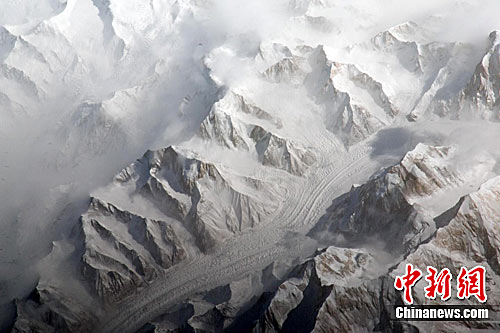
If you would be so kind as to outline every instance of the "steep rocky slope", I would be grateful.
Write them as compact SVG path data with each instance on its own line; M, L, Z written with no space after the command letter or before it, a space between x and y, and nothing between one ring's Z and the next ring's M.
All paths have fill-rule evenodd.
M400 163L377 174L365 184L354 188L342 197L334 201L328 212L311 231L309 235L320 239L323 244L335 244L319 250L311 259L297 265L292 262L277 263L242 279L192 297L153 320L143 328L147 331L160 331L164 329L186 331L192 330L209 331L220 330L235 331L292 332L297 330L318 332L351 331L445 330L451 328L450 323L411 323L392 321L393 305L402 303L402 296L392 287L395 276L403 273L406 263L410 262L424 271L427 265L449 268L456 277L461 266L471 267L480 264L487 268L487 290L490 297L497 297L495 287L498 279L497 240L496 220L498 213L499 178L495 177L481 185L478 191L460 197L457 190L472 181L467 173L454 163L456 148L418 144L414 150L407 153ZM436 198L447 193L456 203L437 215L425 206L425 198ZM458 331L467 331L468 327L497 328L494 323L455 322L451 325ZM423 298L423 280L415 286L415 299L418 304L434 303ZM255 290L263 292L259 297L255 297ZM284 282L278 277L287 272Z
M488 292L497 298L498 272L497 252L498 150L485 143L486 158L478 157L472 143L444 138L448 128L461 128L475 139L474 129L465 120L481 120L495 138L492 122L498 121L499 32L493 30L486 49L464 37L444 38L442 31L453 31L446 16L457 8L475 9L467 0L429 17L402 14L390 20L382 5L361 1L299 0L245 2L192 0L118 1L112 0L27 1L14 10L11 2L0 5L0 186L0 208L3 233L0 237L0 330L13 327L13 331L132 331L145 324L144 331L332 331L443 329L442 325L394 323L389 320L389 305L400 301L392 281L408 260L420 265L450 266L455 275L459 265L483 264L488 270ZM484 5L480 13L494 10ZM458 331L469 325L458 322ZM379 140L389 134L389 143ZM415 143L440 141L433 145Z
M440 191L450 190L463 184L465 180L455 169L451 160L454 150L450 147L435 147L419 144L414 150L406 154L401 163L384 171L366 184L353 188L350 192L336 199L326 214L310 232L312 236L322 239L326 243L335 243L352 246L373 242L374 247L378 242L386 250L394 255L404 253L431 236L436 229L433 218L425 208L413 203L415 198L429 196Z
M124 210L112 204L97 198L92 199L89 210L81 219L81 229L85 250L82 258L84 275L94 285L99 296L108 301L114 298L118 299L135 290L141 285L156 278L160 272L186 259L189 252L208 251L232 235L264 223L276 208L275 194L270 187L263 182L256 179L221 173L216 166L183 154L173 147L146 153L144 157L121 172L116 179L118 190L126 188L135 188L131 195L136 195L153 207L164 217L160 221L139 215L133 203L128 203L128 210Z
M347 242L350 248L327 247L312 259L296 267L287 280L281 284L271 296L265 296L268 300L260 306L260 316L253 323L255 329L265 332L292 331L299 326L304 331L322 332L339 331L393 331L408 330L417 332L454 330L466 332L471 328L498 329L496 322L415 322L411 323L392 321L394 304L403 304L402 297L393 286L394 277L403 274L407 263L411 263L424 272L427 266L449 269L456 279L462 266L471 268L482 264L486 269L486 289L489 297L496 298L498 291L496 286L500 277L498 269L498 226L500 178L495 177L482 185L477 191L462 197L453 207L429 221L435 222L437 230L409 246L409 254L399 258L394 251L382 252L374 248L370 240L375 231L362 229L362 223L378 219L349 219L353 226L358 226L358 242ZM439 182L439 174L443 174L444 169L433 168L440 173L434 176L431 183L426 182L426 177L419 177L420 186L416 187L410 182L392 182L400 193L425 195L426 189L438 187L442 190L451 190ZM414 288L414 297L416 304L478 304L474 300L462 301L455 299L449 303L427 300L423 295L426 284L423 278ZM409 156L422 153L422 147L415 152L409 153L400 165L389 169L389 173L412 166L414 171L425 169L421 159L409 162ZM399 218L391 224L413 223L411 216L398 216L398 200L391 200L386 202L392 209L382 214L387 218L393 214ZM370 200L361 198L356 202L361 206L357 210L384 211L384 206L374 207ZM382 236L399 245L398 238L379 226ZM432 159L431 155L448 149L428 147L426 157ZM380 188L364 189L375 196L385 197ZM402 229L406 239L414 239L413 232ZM498 309L494 307L490 310L490 318L496 318ZM452 282L452 294L457 292L457 285ZM324 224L335 225L336 219L331 219ZM359 235L366 235L362 242ZM338 231L337 235L342 235L344 231ZM344 202L344 206L349 207L349 203ZM320 234L317 230L313 234Z
M463 87L453 95L446 91L446 98L442 98L429 104L426 112L435 114L439 116L454 119L485 119L494 121L498 121L498 94L499 88L498 84L499 68L499 35L498 31L492 31L489 36L488 47L482 58L475 68L474 72ZM417 116L414 111L413 116Z

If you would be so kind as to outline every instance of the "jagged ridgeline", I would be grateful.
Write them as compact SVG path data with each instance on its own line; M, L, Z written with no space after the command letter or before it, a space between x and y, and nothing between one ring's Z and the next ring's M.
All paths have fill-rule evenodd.
M47 251L34 251L5 261L14 268L23 257L26 261L4 283L20 294L0 301L0 310L10 310L8 327L15 332L182 332L257 331L261 332L428 331L463 331L470 327L498 329L495 323L396 323L388 320L389 307L402 299L391 283L409 260L424 271L426 265L450 269L455 276L460 266L483 265L487 270L487 289L491 300L499 296L499 209L498 151L486 144L479 153L470 148L469 135L475 140L486 132L497 133L500 63L498 31L483 33L475 43L435 35L449 25L445 13L413 21L388 19L369 1L292 0L251 2L171 0L152 1L44 0L20 18L21 9L34 5L28 1L8 17L0 10L0 142L6 142L5 167L0 171L2 190L20 183L13 164L24 172L30 191L14 191L7 199L20 202L25 212L12 214L19 226L32 217L40 228L17 229L41 234L20 237L46 243ZM29 283L21 289L15 276L31 274ZM419 291L414 295L419 305L428 302ZM400 23L387 29L388 21ZM470 129L478 123L481 131Z

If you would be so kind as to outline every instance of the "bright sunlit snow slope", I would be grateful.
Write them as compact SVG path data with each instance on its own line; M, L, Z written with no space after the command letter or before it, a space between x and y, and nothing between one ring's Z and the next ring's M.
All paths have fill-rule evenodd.
M364 183L377 169L395 164L420 142L453 148L449 158L457 176L441 182L454 185L432 196L407 195L403 202L422 206L422 221L427 223L498 172L497 125L499 117L499 43L497 19L498 2L453 0L420 2L385 0L381 2L317 0L242 1L176 0L129 1L79 0L7 1L0 3L0 267L0 328L9 327L17 314L16 328L88 330L100 329L114 331L138 329L196 293L227 284L243 294L224 300L237 314L249 306L251 297L276 287L295 259L311 255L318 245L347 246L343 242L305 236L320 221L315 230L329 229L327 207L355 183ZM221 299L209 297L188 316L192 327L203 326L203 316ZM397 256L427 237L435 228L420 235L410 227L412 241L397 249ZM272 274L274 283L254 283ZM233 286L247 278L253 281L244 287ZM253 269L263 274L248 278ZM423 154L419 145L414 154Z

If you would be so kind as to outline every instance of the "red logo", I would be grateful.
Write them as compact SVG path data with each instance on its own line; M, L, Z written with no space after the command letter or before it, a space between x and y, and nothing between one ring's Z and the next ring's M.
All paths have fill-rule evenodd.
M451 286L450 282L452 278L452 274L448 268L443 269L436 277L437 271L434 267L428 265L427 270L428 274L425 278L429 283L425 289L425 297L429 299L435 299L437 294L441 295L441 300L446 301L451 297Z
M457 280L457 297L460 299L467 299L472 296L475 296L479 302L484 303L487 299L485 288L485 275L486 269L482 266L477 266L468 271L465 267L461 267L460 273Z
M413 299L411 291L412 288L422 276L422 272L418 269L414 269L412 264L406 264L406 275L396 277L394 284L394 287L398 290L404 290L404 299L407 304L413 304Z
M469 270L465 267L461 267L460 272L457 278L457 297L460 299L468 299L472 296L475 296L479 302L484 303L487 299L485 282L486 280L486 269L479 265ZM438 294L441 300L446 301L451 298L451 281L453 277L449 269L445 268L438 272L436 268L431 266L427 266L428 274L424 277L428 284L424 289L424 297L435 300ZM400 276L396 276L394 283L394 287L398 290L404 292L403 296L404 302L410 305L413 303L412 289L422 276L422 272L418 268L414 268L412 264L406 264L406 274Z

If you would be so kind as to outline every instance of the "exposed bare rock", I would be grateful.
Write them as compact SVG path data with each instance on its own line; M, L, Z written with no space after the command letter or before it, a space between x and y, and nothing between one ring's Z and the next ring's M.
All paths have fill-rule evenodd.
M285 58L279 61L267 69L263 74L264 77L273 82L278 83L284 82L285 83L294 83L298 84L302 82L305 74L301 66L304 64L304 59L300 57L292 56L294 57Z
M249 118L247 121L253 118L275 125L280 126L280 121L274 119L268 112L249 102L242 96L232 92L228 92L223 99L214 104L209 114L200 127L198 135L204 139L214 141L229 148L249 150L252 143L249 142L248 134L249 129L253 126L244 121L245 116Z
M84 275L93 285L99 296L105 299L112 300L123 296L123 294L133 293L138 286L155 278L162 269L167 269L186 258L186 252L171 225L163 221L152 220L121 210L113 205L93 198L89 210L81 219L81 226L85 244L85 250L82 258Z
M249 103L240 95L230 92L221 100L214 105L208 116L201 125L198 135L204 139L234 150L242 149L249 151L255 151L259 162L264 165L284 170L294 175L302 176L306 174L308 168L315 164L316 158L312 150L287 138L281 137L266 128L281 128L281 121L275 119L267 112L253 104Z
M88 333L92 332L91 323L96 321L96 312L92 313L87 306L82 305L82 299L78 300L63 293L59 286L55 287L41 281L27 299L16 301L17 317L12 332L81 332Z
M307 262L297 267L288 279L280 285L272 297L264 314L255 324L254 329L263 332L286 332L299 331L322 332L340 331L344 332L357 331L368 331L390 329L395 325L389 322L381 313L387 311L384 304L389 304L395 295L384 290L384 278L378 279L377 274L374 270L376 260L370 253L359 249L345 249L333 247L329 247Z
M382 242L383 247L394 253L403 253L414 247L432 235L435 230L435 224L432 216L428 215L425 210L412 203L412 198L422 196L429 196L435 192L458 186L464 182L455 172L452 166L446 162L452 152L451 147L435 147L419 144L415 149L407 154L399 164L384 171L364 185L352 188L350 192L335 200L327 213L313 229L310 234L327 242L332 241L344 245L367 244L371 239L373 247L378 242Z
M456 119L484 119L493 121L497 121L500 119L498 114L499 110L500 72L500 40L498 31L492 31L489 36L489 45L488 49L477 66L469 81L465 83L462 89L446 99L439 100L429 106L431 112L441 117Z
M372 38L372 42L375 47L396 56L401 63L404 68L411 72L422 72L422 67L420 62L419 55L418 46L416 42L410 41L406 41L398 39L391 31L385 31ZM413 24L411 27L414 28Z
M307 169L315 163L316 159L315 155L308 149L303 147L299 144L295 144L287 140L265 130L259 126L255 126L250 135L256 142L256 148L259 160L262 164L282 169L295 175L302 175L306 173Z
M389 265L365 250L330 247L296 269L276 290L259 320L255 322L255 328L263 332L273 332L292 331L298 328L303 331L321 332L340 331L391 331L426 332L430 331L443 332L451 330L458 332L466 332L473 328L494 330L499 328L496 322L467 321L445 322L417 322L407 323L389 320L394 314L391 309L396 304L402 304L402 296L393 288L393 282L396 275L402 275L407 263L411 263L425 272L428 265L441 269L448 267L456 280L461 266L471 268L482 264L486 269L486 290L489 298L499 297L496 287L500 280L500 265L498 249L500 245L498 222L500 215L500 177L495 177L482 185L478 191L462 197L456 205L441 215L435 218L438 230L430 240L416 244L413 252L407 256L396 266ZM422 278L412 290L416 304L443 304L442 300L427 300L422 294L427 283ZM473 296L470 300L450 301L445 304L478 304ZM489 314L490 318L498 317L498 308L492 307ZM421 193L420 189L412 187L407 190L416 194ZM457 292L455 283L452 283L452 294Z
M329 61L321 45L319 47L308 52L308 63L311 69L304 81L310 92L320 104L324 105L325 113L325 122L328 129L339 136L347 146L363 140L379 129L391 123L399 112L383 88L382 84L366 73L362 72L356 65Z
M461 267L472 268L479 264L486 268L486 290L488 299L495 299L500 296L496 287L500 281L500 265L498 249L500 244L498 221L500 214L500 177L495 177L481 186L479 190L461 198L458 203L436 219L439 228L433 238L428 242L421 245L411 254L390 274L391 278L397 275L401 275L404 269L405 263L411 263L425 272L427 266L432 266L438 269L449 268L455 280L458 276ZM498 325L493 322L489 323L473 322L454 322L451 326L443 322L432 323L422 322L414 324L422 331L432 330L441 331L452 329L456 331L467 331L469 326L493 329L498 329ZM440 302L426 299L423 294L425 286L425 281L419 281L414 288L414 299L417 304L435 304ZM479 304L473 296L472 298L467 300L452 300L451 303L464 304ZM497 307L492 307L489 314L490 318L495 318L499 315ZM456 283L452 283L452 295L456 295L457 289Z
M273 195L271 189L262 181L255 179L222 173L214 164L207 163L179 152L173 147L146 153L143 158L126 169L119 175L117 179L127 184L133 184L144 196L152 198L152 202L165 214L181 222L195 237L199 246L204 250L208 249L221 242L230 235L252 227L260 223L273 211L274 205L265 201L265 197ZM257 195L261 190L265 195Z
M500 98L500 38L499 31L493 31L490 35L490 46L488 51L477 66L474 75L460 97L459 104L466 104L461 107L476 117L487 118L498 121L499 120L498 109Z
M141 332L271 332L446 331L442 323L401 323L390 320L391 306L403 302L392 283L408 261L425 271L425 266L448 267L456 277L459 266L486 266L488 297L499 298L500 272L500 179L493 178L472 194L479 184L499 173L498 152L487 144L484 150L464 153L472 145L460 131L475 132L476 128L461 119L500 121L500 32L492 32L487 50L476 50L476 42L442 42L436 34L450 18L441 8L433 17L418 17L430 30L409 21L380 32L388 24L387 13L371 1L302 0L242 2L203 0L128 1L110 0L33 0L0 5L0 150L1 218L6 220L0 243L0 331L14 324L14 332L129 332L142 327ZM454 322L448 328L458 332L470 327L500 329L496 324ZM405 148L419 140L448 146L418 145L391 168ZM474 8L472 1L463 0L460 8ZM416 290L417 303L430 303ZM112 178L114 173L147 152Z
M471 268L479 264L486 267L487 276L486 280L488 297L498 297L496 287L500 279L500 265L498 249L500 245L499 230L496 222L500 217L500 178L496 177L483 184L478 191L462 197L456 205L437 217L423 215L422 208L412 206L409 202L413 198L432 195L437 192L450 191L464 183L464 176L459 174L447 160L453 156L453 148L418 145L415 150L408 153L399 164L386 170L381 174L348 195L352 200L334 203L334 207L327 216L336 229L332 233L331 241L335 242L335 237L346 237L349 246L373 247L372 237L382 230L379 237L391 240L385 245L394 250L394 244L409 242L406 246L412 253L402 258L393 257L400 263L394 266L380 257L372 255L364 250L330 247L300 267L277 289L256 325L259 330L265 332L289 331L293 328L314 332L345 331L444 331L452 328L458 332L466 331L471 327L496 329L496 323L466 322L418 322L410 324L390 321L391 307L403 302L393 286L394 276L403 274L406 263L412 263L425 272L428 265L438 268L449 268L456 279L461 266ZM416 304L439 304L439 301L429 301L422 296L426 283L422 278L413 289ZM385 219L394 219L389 223L399 226L392 231L379 222L382 218L372 218L381 210ZM319 236L327 230L316 227L311 234ZM422 221L429 224L418 232L414 230ZM371 229L366 223L373 221L377 225ZM342 208L342 212L333 217L332 213ZM491 309L490 317L495 316L497 310ZM456 285L452 283L452 293L456 293ZM473 299L465 302L477 304ZM356 229L356 223L364 226ZM348 214L352 207L354 214Z

